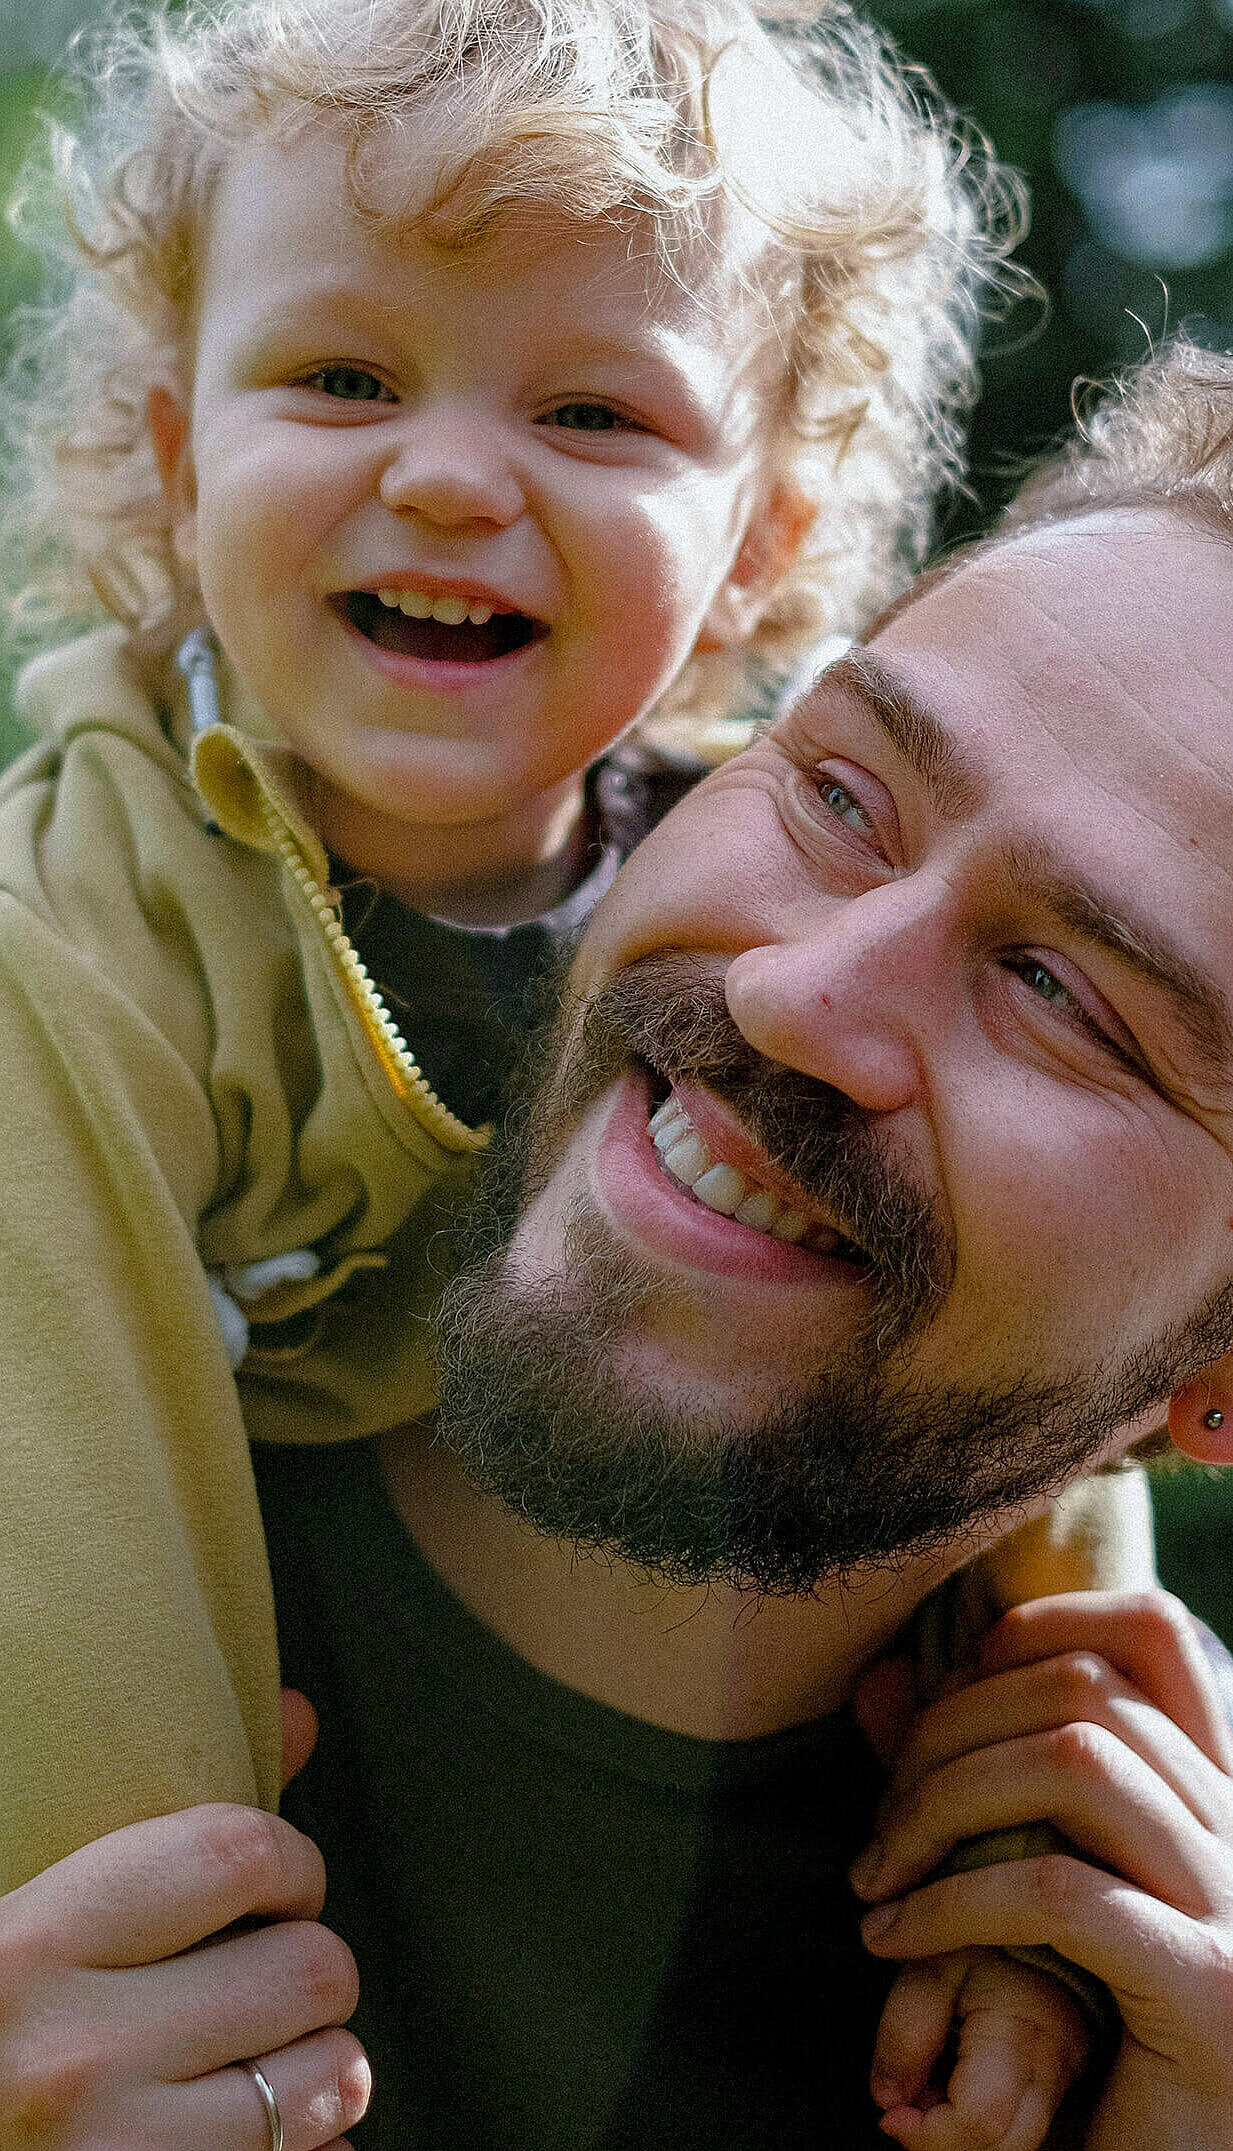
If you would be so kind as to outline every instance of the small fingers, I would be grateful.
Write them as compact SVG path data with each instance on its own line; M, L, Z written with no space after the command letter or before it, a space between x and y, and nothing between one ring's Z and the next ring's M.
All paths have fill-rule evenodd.
M316 1744L319 1730L317 1714L310 1700L298 1690L283 1688L280 1695L282 1730L282 1760L281 1773L283 1790L292 1781L310 1757Z
M915 1996L902 1972L891 1995L900 2022L891 2024L892 2051L906 2056L894 2101L884 2100L876 2080L873 2095L887 2105L883 2132L920 2151L1039 2151L1065 2094L1085 2063L1089 2042L1086 2020L1072 1996L1046 1974L995 1953L981 1951L928 1962L916 1968L923 1978ZM926 2035L933 2037L935 2060L953 2023L959 2025L955 2062L939 2098L917 2066ZM937 2037L943 2007L947 2018Z
M883 2116L883 2131L912 2151L1041 2151L1070 2078L1059 2078L1051 2063L1020 2042L992 2037L960 2054L943 2100L923 2112L906 2105L891 2109Z
M875 2101L885 2109L915 2103L923 2093L944 2051L970 1961L966 1952L901 1967L884 2009L876 2039L870 2086Z
M948 2098L958 2117L965 2121L974 2145L997 2145L1000 2151L1039 2151L1064 2096L1081 2071L1091 2050L1088 2023L1075 1998L1047 1973L996 1955L979 1955L959 1997L962 2022L956 2064L948 2086Z

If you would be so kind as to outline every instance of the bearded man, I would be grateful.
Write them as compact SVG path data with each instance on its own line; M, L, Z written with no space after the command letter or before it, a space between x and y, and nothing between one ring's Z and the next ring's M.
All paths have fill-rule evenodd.
M327 1859L327 1918L360 1960L360 2034L379 2064L374 2143L687 2150L881 2142L866 2080L890 1961L990 1945L1052 1945L1112 1987L1122 2024L1108 2079L1070 2141L1093 2151L1227 2151L1233 2080L1233 1750L1189 1623L1159 1603L1064 1599L1019 1609L988 1638L976 1685L935 1705L904 1748L874 1828L884 1777L852 1709L863 1674L971 1558L1166 1416L1179 1446L1213 1459L1233 1452L1233 365L1179 351L1146 371L1007 531L933 575L747 752L704 781L633 856L589 929L557 1030L444 1309L439 1419L348 1450L270 1453L261 1472L288 1677L319 1706L321 1742L279 1824L208 1809L133 1827L53 1868L0 1907L0 2053L19 2098L52 2084L75 2143L258 2145L254 2066L296 2151L340 2145L367 2098L366 2063L346 2032L355 1974L317 1917ZM1073 1850L917 1886L957 1840L1049 1817ZM895 1714L885 1684L864 1682L859 1717L876 1740ZM259 1933L218 1932L258 1912Z

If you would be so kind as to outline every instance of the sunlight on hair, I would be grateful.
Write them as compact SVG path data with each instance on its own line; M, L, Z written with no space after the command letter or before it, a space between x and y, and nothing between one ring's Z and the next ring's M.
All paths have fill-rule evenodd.
M192 617L195 594L176 561L144 419L151 386L190 378L194 281L214 181L233 146L328 126L345 144L356 212L412 220L444 247L474 246L519 214L644 221L668 272L687 276L692 245L723 245L725 216L755 216L766 229L756 277L778 366L774 442L779 466L817 510L807 546L779 583L745 649L695 656L672 691L670 709L700 721L748 705L755 682L786 677L823 636L856 631L924 557L938 488L958 474L980 316L1016 279L1005 260L1022 224L1020 190L923 82L842 6L783 7L767 22L741 0L237 0L237 4L126 16L80 39L70 62L79 119L55 129L25 176L15 222L47 264L49 300L24 315L2 401L6 510L0 593L19 644L29 646L111 613L163 652ZM439 153L430 191L378 206L365 193L370 166L389 174L388 142L411 124Z
M1180 334L1111 384L1081 383L1075 394L1077 431L1061 454L1046 461L1019 491L1001 527L1017 531L1093 509L1160 505L1186 512L1233 540L1233 354L1208 351Z

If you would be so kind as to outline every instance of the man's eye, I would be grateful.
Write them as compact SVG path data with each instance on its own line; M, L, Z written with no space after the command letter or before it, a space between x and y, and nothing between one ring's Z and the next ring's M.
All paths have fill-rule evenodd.
M1027 984L1032 992L1045 1000L1086 1015L1080 1004L1056 976L1042 963L1031 957L1007 958L1007 966Z
M849 789L838 780L822 779L819 785L819 792L822 802L836 818L861 835L874 835L873 823Z
M639 430L634 421L607 404L595 401L574 400L555 406L538 423L592 433L626 430Z
M1014 953L1002 959L1005 968L1022 980L1032 994L1087 1030L1096 1040L1124 1059L1132 1058L1108 1034L1096 1018L1076 995L1072 993L1047 965L1032 955Z
M324 367L305 377L302 385L319 390L327 396L341 401L364 402L395 399L386 384L368 370L348 365L339 364Z

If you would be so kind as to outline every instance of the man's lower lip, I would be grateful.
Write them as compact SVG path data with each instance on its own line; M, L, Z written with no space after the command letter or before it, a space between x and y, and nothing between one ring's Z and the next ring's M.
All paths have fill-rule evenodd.
M647 1251L682 1267L750 1281L810 1287L839 1284L860 1292L864 1280L848 1264L753 1229L707 1208L665 1172L645 1131L651 1110L650 1084L643 1070L632 1070L620 1081L612 1110L597 1147L594 1170L597 1193L610 1216L623 1233Z
M386 650L368 638L338 609L331 607L332 613L374 670L390 681L407 688L435 690L445 693L472 690L486 681L507 685L512 671L523 665L540 649L545 638L540 637L505 655L478 662L429 661Z

